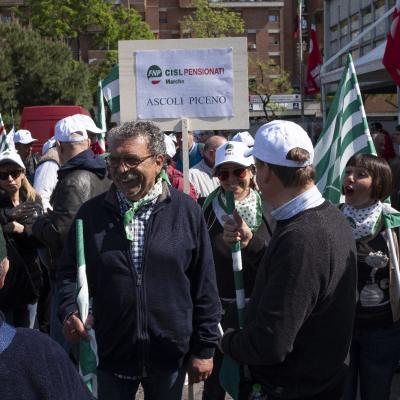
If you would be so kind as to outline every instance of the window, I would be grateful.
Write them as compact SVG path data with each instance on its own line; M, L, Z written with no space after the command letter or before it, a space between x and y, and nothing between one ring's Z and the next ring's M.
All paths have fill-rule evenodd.
M164 11L159 13L159 22L160 24L164 24L168 23L167 12Z
M279 35L269 35L269 44L274 45L279 45L280 43L280 39Z
M279 22L279 15L277 14L269 14L268 17L268 22Z

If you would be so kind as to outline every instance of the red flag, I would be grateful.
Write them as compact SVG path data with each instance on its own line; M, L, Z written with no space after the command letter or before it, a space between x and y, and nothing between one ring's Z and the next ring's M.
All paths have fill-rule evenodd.
M320 71L322 63L322 58L318 43L315 23L311 25L310 38L309 55L308 59L307 72L305 86L305 94L307 95L317 93L320 91Z
M384 55L382 62L385 67L397 85L400 86L400 0L397 0L394 13L390 31L387 36L387 42Z
M302 5L302 4L301 0L297 0L296 3L296 14L294 20L294 30L293 35L295 39L298 39L300 34L301 25L301 21L300 18L301 12L300 8Z
M0 135L4 134L2 133L6 134L6 132L4 124L2 119L1 112L0 115Z

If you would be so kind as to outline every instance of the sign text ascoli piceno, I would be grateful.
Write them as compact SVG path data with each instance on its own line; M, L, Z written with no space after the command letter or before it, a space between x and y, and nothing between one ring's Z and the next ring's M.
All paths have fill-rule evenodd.
M193 105L201 105L224 104L227 102L227 98L222 95L218 95L214 96L199 96L177 97L155 97L147 99L147 106L181 106L186 104Z
M163 76L165 76L165 84L182 84L186 81L182 77L193 76L209 76L224 75L226 69L222 67L209 67L187 68L170 68L162 70L158 65L153 65L148 68L147 73L147 79L154 85L158 85L161 81Z

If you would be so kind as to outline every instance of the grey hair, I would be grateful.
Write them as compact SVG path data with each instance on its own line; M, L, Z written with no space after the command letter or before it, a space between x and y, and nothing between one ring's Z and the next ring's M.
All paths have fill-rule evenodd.
M107 135L107 140L110 147L112 147L115 141L125 140L142 136L147 139L148 148L150 153L156 155L166 155L166 148L164 140L164 134L157 125L150 121L139 121L137 122L127 122L120 126L111 129Z

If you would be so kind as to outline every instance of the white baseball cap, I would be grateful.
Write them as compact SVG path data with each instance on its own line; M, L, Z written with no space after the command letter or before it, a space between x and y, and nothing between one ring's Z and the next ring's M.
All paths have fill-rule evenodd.
M6 150L0 153L0 165L3 164L11 162L15 163L25 170L25 166L19 154L15 151Z
M80 119L73 118L73 116L69 116L64 118L57 122L55 126L55 133L54 137L56 141L63 142L80 142L88 139L87 132L84 125Z
M55 147L56 143L56 140L54 136L53 136L44 143L42 149L42 155L44 155L50 148Z
M90 116L82 114L76 114L71 117L74 119L79 123L83 123L82 124L86 130L87 131L98 134L103 132L102 129L98 128L93 120Z
M176 148L173 139L168 135L164 134L164 140L166 148L166 152L169 157L172 158L174 157L176 153Z
M19 143L24 144L29 144L33 142L37 141L37 139L32 138L31 132L22 128L14 133L13 140L15 144Z
M241 165L246 167L250 166L255 163L253 157L245 156L249 149L247 145L242 142L232 141L228 141L217 148L214 168L226 163L233 163Z
M247 130L236 134L232 137L231 141L236 141L245 143L248 147L250 147L254 146L254 139Z
M313 145L306 131L299 125L291 121L277 120L263 125L257 130L254 147L247 152L247 155L252 155L262 161L275 165L291 167L304 167L313 164L314 152ZM286 158L289 151L295 148L300 148L306 150L310 155L309 159L303 162L297 162Z

